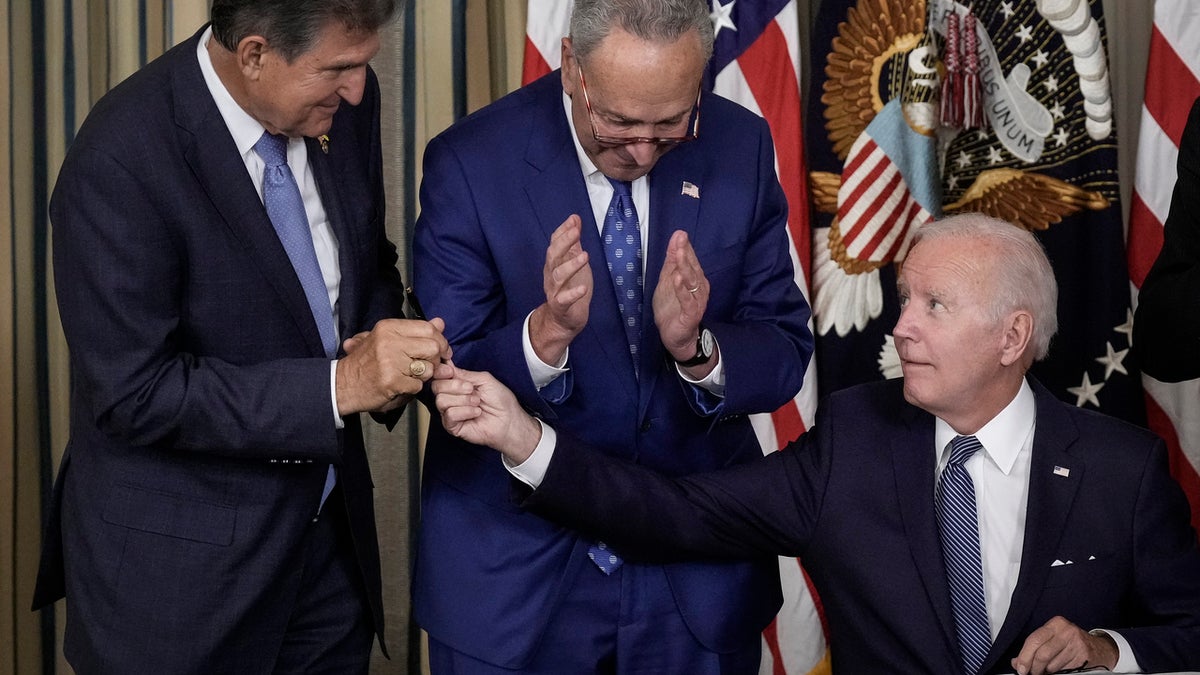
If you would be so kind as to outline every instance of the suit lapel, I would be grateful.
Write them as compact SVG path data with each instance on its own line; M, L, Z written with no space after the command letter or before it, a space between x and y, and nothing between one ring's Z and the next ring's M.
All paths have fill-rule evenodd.
M1068 449L1076 440L1078 433L1070 417L1063 412L1062 405L1041 385L1029 377L1037 402L1037 419L1031 461L1028 503L1021 565L1010 608L989 656L989 662L1003 654L1020 635L1036 604L1050 569L1073 502L1086 468L1084 461L1068 453Z
M920 574L929 600L942 630L942 636L952 654L958 654L955 628L937 524L934 500L935 448L933 417L906 404L904 414L909 417L909 432L892 439L893 466L901 514L912 559Z
M699 200L682 194L680 188L684 180L700 186L701 182L699 175L692 175L693 170L685 160L692 148L682 147L674 150L662 157L648 176L650 195L647 246L644 253L646 264L639 367L644 376L638 384L641 390L639 419L646 413L657 378L664 370L656 365L664 359L669 359L658 331L653 312L653 296L659 282L671 234L677 230L687 231L690 241L695 242L695 233L698 226ZM696 161L696 167L704 164Z
M327 152L316 139L306 138L307 160L312 171L329 223L338 243L338 250L340 278L338 300L339 336L343 340L353 335L359 325L358 317L354 316L354 308L359 307L359 295L362 290L360 252L364 243L359 240L359 230L349 226L349 219L345 212L343 196L346 188L341 179L347 172L338 168L339 159L344 157L344 153L338 154L331 143Z
M314 354L324 354L319 332L296 273L269 219L222 117L208 90L194 52L203 29L181 46L180 58L175 61L172 81L176 123L192 138L183 144L185 158L225 225L247 250L247 255L260 268L265 283L275 291Z

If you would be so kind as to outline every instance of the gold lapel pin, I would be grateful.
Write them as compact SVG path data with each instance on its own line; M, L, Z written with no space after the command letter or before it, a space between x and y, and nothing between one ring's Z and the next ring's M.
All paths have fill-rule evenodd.
M328 135L320 135L318 139L321 149L324 154L329 154L330 138Z

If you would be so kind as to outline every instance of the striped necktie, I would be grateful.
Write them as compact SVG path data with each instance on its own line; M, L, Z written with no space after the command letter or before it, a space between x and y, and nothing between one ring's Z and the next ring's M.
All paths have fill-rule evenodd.
M937 510L943 556L950 591L960 655L965 672L969 675L978 673L991 647L990 629L984 592L981 554L974 484L964 465L983 445L973 436L956 436L951 442L951 454L949 462L943 471L938 488Z

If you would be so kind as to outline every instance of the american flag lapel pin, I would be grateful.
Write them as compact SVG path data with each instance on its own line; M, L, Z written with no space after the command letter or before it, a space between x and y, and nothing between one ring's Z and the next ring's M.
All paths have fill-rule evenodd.
M688 181L683 181L681 188L681 195L688 196L696 199L700 199L700 192L698 186Z
M1057 476L1064 477L1069 477L1070 473L1069 468L1064 467L1055 465L1053 469L1053 474Z

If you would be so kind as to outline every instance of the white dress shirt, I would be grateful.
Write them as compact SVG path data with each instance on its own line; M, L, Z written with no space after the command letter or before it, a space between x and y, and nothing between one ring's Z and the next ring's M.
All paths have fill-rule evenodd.
M1015 398L998 414L974 434L984 447L963 464L974 483L984 581L984 589L992 641L996 638L1008 613L1021 566L1026 521L1033 441L1036 427L1036 401L1027 380L1023 382ZM935 418L936 486L951 455L950 442L959 434L940 418ZM1125 673L1139 672L1140 668L1127 641L1116 632L1105 630L1117 642L1120 659L1112 672Z
M1007 614L1021 564L1036 410L1033 394L1027 383L1023 382L1017 396L995 417L974 434L983 446L964 465L974 484L984 579L984 591L992 638L996 638ZM951 455L950 442L959 434L938 417L935 421L935 448L938 452L934 485L938 483Z

